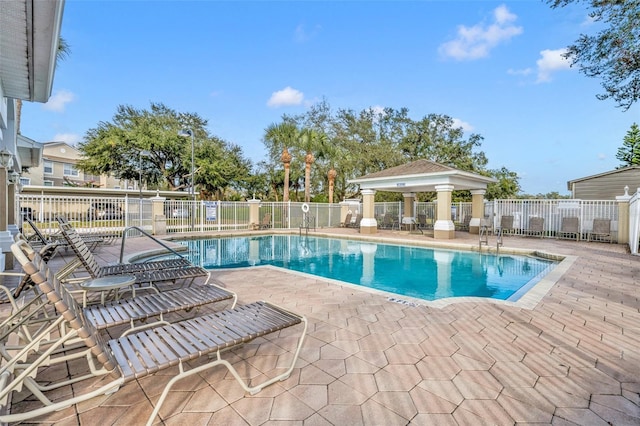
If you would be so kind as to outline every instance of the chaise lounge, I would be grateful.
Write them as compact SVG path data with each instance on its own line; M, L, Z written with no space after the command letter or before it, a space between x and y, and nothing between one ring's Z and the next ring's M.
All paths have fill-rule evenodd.
M65 247L68 245L64 238L59 234L54 234L48 237L44 235L37 225L28 216L23 217L23 221L27 223L33 232L33 234L27 236L24 231L24 225L21 233L34 248L39 248L49 244L54 244L60 247ZM114 240L113 236L109 237L109 239L100 235L80 235L79 233L81 239L85 242L85 244L93 249L102 244L109 244Z
M255 394L270 384L287 379L294 368L306 334L307 322L305 318L267 302L257 302L183 321L130 334L106 341L89 321L75 299L53 275L44 261L36 254L31 262L19 249L15 254L25 270L55 308L59 315L47 330L42 331L32 343L13 355L6 350L7 339L0 340L0 355L2 361L0 379L0 422L22 421L59 410L100 395L116 392L122 385L172 367L178 367L164 389L146 424L152 424L174 384L181 380L223 364L247 393ZM290 364L284 371L261 383L251 387L244 381L231 363L221 357L221 352L295 325L302 325L303 329L297 341ZM52 378L50 374L45 378L38 375L39 368L44 366L64 368L69 359L79 360L85 359L89 367L87 374L51 383ZM23 413L8 413L6 404L10 393L27 389L34 395L33 409ZM84 387L85 393L72 394L53 392L53 400L44 393L91 378L100 378L93 386ZM69 330L43 352L37 351L41 339L48 339L49 333L58 329ZM85 345L70 354L58 357L51 355L71 340ZM203 358L204 364L191 368L188 361ZM6 336L5 330L0 330L0 336Z
M163 318L167 314L182 311L189 311L196 310L202 306L225 301L232 301L231 308L235 307L237 300L237 295L233 292L216 285L209 283L207 284L165 291L158 293L151 293L125 299L120 299L101 304L92 305L84 308L84 313L88 320L99 330L124 324L130 324L130 328L127 332L169 323ZM12 252L21 254L26 258L32 260L36 257L32 248L25 241L18 241L12 247ZM149 318L158 318L153 322L149 322ZM143 325L136 325L137 322L143 322ZM28 273L25 277L31 277Z
M103 266L98 264L95 258L71 225L62 218L58 218L61 232L76 255L79 261L92 278L126 274L131 274L136 276L135 286L133 290L135 296L135 290L153 290L157 292L155 284L165 282L175 282L180 281L189 286L197 278L206 278L205 285L210 280L210 273L205 269L194 265L183 258L152 262L126 264L124 263Z

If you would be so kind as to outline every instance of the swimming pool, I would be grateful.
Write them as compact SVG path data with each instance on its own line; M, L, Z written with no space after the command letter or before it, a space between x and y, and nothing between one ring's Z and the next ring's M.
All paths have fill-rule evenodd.
M528 256L479 254L481 253L338 239L290 235L271 235L179 241L188 248L190 261L209 269L234 268L270 265L397 294L431 301L451 297L480 297L507 300L517 300L525 289L530 288L555 266L557 262Z

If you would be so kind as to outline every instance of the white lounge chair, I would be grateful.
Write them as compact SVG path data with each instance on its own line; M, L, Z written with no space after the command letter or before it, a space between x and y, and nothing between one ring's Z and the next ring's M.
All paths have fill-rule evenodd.
M254 394L271 384L288 378L295 366L306 332L307 320L303 317L266 302L258 302L172 324L141 331L106 341L86 318L83 310L65 287L61 285L38 255L31 262L20 250L16 250L17 258L59 314L58 318L29 345L14 354L8 352L6 339L0 340L0 423L21 421L56 411L100 395L116 392L123 384L178 365L176 373L166 385L147 423L152 424L173 385L184 378L221 365L226 367L247 393ZM250 387L231 364L221 357L221 352L286 328L302 324L303 329L298 339L290 365L282 372L260 384ZM45 379L38 376L39 367L55 368L59 363L63 369L70 359L87 361L89 373L53 383L51 373ZM31 411L20 413L7 413L7 402L10 394L27 388L35 397ZM87 387L85 393L55 393L55 400L46 396L48 392L93 377L104 377L96 387ZM42 339L47 339L50 333L62 327L68 331L44 352L37 351ZM51 355L70 341L84 345L84 349L78 347L73 353L55 357ZM204 364L190 368L189 361L204 357ZM0 336L7 334L0 330Z

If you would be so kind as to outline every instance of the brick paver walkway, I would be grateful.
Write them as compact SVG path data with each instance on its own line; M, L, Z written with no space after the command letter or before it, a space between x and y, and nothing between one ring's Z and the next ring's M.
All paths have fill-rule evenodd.
M247 396L223 366L177 385L160 413L164 422L173 425L442 425L521 424L640 425L640 343L639 258L629 255L622 245L514 237L505 239L505 246L576 256L577 260L533 309L483 301L455 303L442 307L406 305L389 301L386 296L272 268L217 272L216 278L238 294L241 304L264 298L308 317L308 334L296 369L290 378L269 387L254 396ZM163 372L129 384L112 395L99 397L37 420L44 424L125 425L144 423L171 373ZM271 374L291 356L288 336L250 343L228 355L243 375L259 380ZM428 237L388 231L377 234L377 238L431 241ZM478 237L459 232L456 244L476 246ZM116 246L98 251L103 261L115 261ZM29 403L17 395L13 411L27 410ZM356 230L334 230L330 232L357 236Z

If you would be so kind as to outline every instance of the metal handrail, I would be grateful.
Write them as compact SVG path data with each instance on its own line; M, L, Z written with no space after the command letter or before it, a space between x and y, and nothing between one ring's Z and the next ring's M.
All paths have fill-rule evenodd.
M502 241L503 235L503 229L502 227L497 230L497 233L496 250L499 255L499 252L500 246L504 245L503 244L503 239Z
M160 240L156 238L139 227L137 226L129 226L124 229L122 237L120 257L118 262L123 263L123 260L125 243L129 230L137 230L143 235L149 238L157 243L161 246L180 258L184 258L184 256L179 253Z
M488 246L488 228L485 224L480 226L479 235L479 251L481 251L482 247L483 244Z

